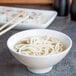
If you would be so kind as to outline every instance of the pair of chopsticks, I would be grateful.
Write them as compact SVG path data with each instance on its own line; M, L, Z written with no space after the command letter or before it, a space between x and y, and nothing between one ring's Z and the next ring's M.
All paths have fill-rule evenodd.
M5 24L0 27L0 36L6 33L7 32L15 27L20 23L25 20L29 17L28 15L26 17L22 18L22 19L7 28L6 28L8 25L9 24L18 18L19 16L23 15L24 13L27 13L23 10L18 13L17 15L16 15ZM5 30L4 28L6 28ZM4 30L3 29L4 29Z

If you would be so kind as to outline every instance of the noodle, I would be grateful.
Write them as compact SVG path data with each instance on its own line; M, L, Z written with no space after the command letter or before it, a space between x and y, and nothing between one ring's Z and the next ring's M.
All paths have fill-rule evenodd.
M61 52L65 50L66 48L64 44L63 45L63 41L62 43L61 41L51 37L47 36L32 36L34 37L29 37L22 40L21 40L15 44L14 48L15 48L17 52L28 55L33 55L38 56L52 54L56 54Z

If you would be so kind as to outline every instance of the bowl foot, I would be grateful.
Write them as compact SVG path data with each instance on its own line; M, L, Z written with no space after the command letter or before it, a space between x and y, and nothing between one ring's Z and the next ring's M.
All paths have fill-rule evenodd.
M36 69L27 67L27 69L33 73L42 74L42 73L46 73L52 70L53 66L52 66L48 68L38 69Z

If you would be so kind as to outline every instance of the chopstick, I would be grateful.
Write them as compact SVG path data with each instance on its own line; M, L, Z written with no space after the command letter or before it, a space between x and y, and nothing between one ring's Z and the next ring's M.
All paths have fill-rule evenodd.
M17 14L5 24L0 27L0 31L4 29L4 28L8 26L8 24L9 24L20 16L24 14L26 12L23 10L21 11Z
M28 14L27 16L20 20L16 23L12 25L6 29L1 32L0 31L0 36L4 34L15 27L20 23L23 21L24 21L29 18Z

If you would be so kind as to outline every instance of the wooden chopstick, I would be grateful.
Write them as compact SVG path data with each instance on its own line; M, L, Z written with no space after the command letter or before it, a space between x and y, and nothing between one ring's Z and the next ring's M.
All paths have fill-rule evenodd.
M25 20L29 18L28 14L26 17L20 20L16 23L7 28L1 32L0 31L0 36L4 34L15 27L20 23Z
M26 12L23 10L21 11L11 19L5 24L0 27L0 31L4 29L4 28L8 26L8 24L9 24L16 19L21 15L22 15Z

